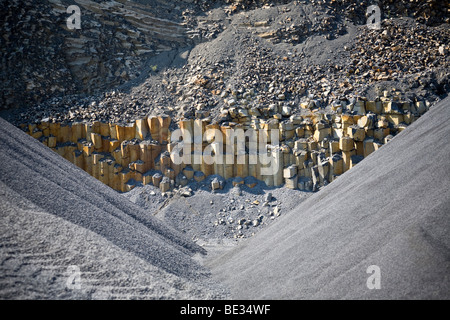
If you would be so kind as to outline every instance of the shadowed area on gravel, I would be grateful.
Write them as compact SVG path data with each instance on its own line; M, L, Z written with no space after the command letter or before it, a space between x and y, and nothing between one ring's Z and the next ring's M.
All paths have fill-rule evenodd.
M249 240L220 257L208 262L217 278L223 280L230 286L234 298L247 299L448 299L450 295L449 271L450 239L448 232L449 223L450 199L448 191L450 187L450 151L449 140L450 100L449 97L432 108L428 113L386 145L332 183L306 200L294 210ZM377 265L381 272L381 290L369 290L367 286L368 275L367 270L370 265Z
M191 260L191 256L198 252L204 254L205 250L181 236L177 232L163 224L142 209L61 157L37 141L6 122L0 118L0 164L0 181L18 194L24 197L42 210L62 218L96 233L123 249L130 252L154 265L174 274L187 277L194 277L199 276L198 265Z

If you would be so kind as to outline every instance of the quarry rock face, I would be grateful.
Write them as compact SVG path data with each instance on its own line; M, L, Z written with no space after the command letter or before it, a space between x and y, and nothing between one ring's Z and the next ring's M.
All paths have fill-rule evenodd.
M184 47L193 43L187 33L187 27L182 14L183 1L178 6L168 1L139 2L129 1L77 1L76 4L80 10L80 28L70 30L68 20L73 12L67 10L74 2L62 0L41 1L23 0L2 2L0 9L3 16L2 22L1 55L2 65L8 68L2 68L2 108L14 108L37 103L49 98L82 92L90 94L113 87L140 76L142 72L153 72L145 63L148 58L165 51L170 51L177 47ZM167 11L173 11L172 15L167 18Z
M358 112L354 106L343 103L340 109L345 113L321 113L313 110L308 115L274 118L230 116L231 121L221 125L206 119L186 119L174 124L169 116L154 116L123 125L115 123L100 122L64 123L45 122L21 124L23 130L68 160L117 191L126 192L132 190L138 183L151 184L166 192L175 187L184 187L189 181L202 182L205 178L215 176L209 186L212 191L223 189L223 180L232 179L233 188L245 185L252 189L261 180L269 187L278 187L283 185L288 188L315 191L331 182L382 146L407 127L401 116L414 115L409 124L426 112L427 108L421 101L413 104L383 98L378 101L358 101ZM362 112L366 106L379 103L383 108L380 114Z
M449 89L448 62L445 53L448 49L448 17L438 14L444 9L433 0L423 4L383 2L380 8L383 14L382 30L372 30L366 26L365 2L358 3L337 1L314 2L290 1L177 1L78 1L76 5L80 11L80 29L68 29L72 12L66 12L72 2L61 0L43 2L30 0L15 0L1 3L2 19L1 57L2 109L20 109L11 121L19 125L19 118L33 122L49 117L52 121L65 122L101 120L111 122L134 121L150 114L157 115L167 113L175 119L200 117L224 121L235 114L241 117L278 114L282 117L291 115L300 109L313 109L328 106L339 108L335 101L366 96L373 102L387 91L409 102L426 99L433 101ZM355 112L365 113L356 105ZM308 44L307 39L316 39Z
M408 278L434 278L423 297L448 296L435 288L435 280L447 266L435 268L424 262L428 255L445 261L443 246L432 239L446 233L443 213L448 207L447 199L441 200L447 185L445 128L450 80L448 9L438 1L379 1L375 6L382 19L373 25L370 10L372 0L212 0L47 0L13 0L0 2L0 91L0 113L1 133L1 208L8 214L3 232L9 236L0 247L7 250L10 238L36 253L29 243L35 240L58 257L68 235L87 227L94 242L100 243L100 261L118 260L115 255L139 258L131 275L101 266L121 274L118 283L134 287L122 297L180 298L227 297L228 291L214 285L208 290L210 274L196 263L202 261L233 291L234 297L253 298L368 297L349 272L375 255L388 264L393 255L411 271ZM4 260L6 290L28 271ZM58 230L58 223L76 231L57 234L54 248L42 239L49 230ZM402 283L402 293L393 288L394 297L422 297L416 291L407 293L408 285L394 277L392 283ZM267 227L267 235L240 247L240 242L256 235ZM407 266L413 256L425 267L422 271ZM116 298L114 286L94 293ZM348 274L353 282L336 290L335 284L347 281ZM45 211L41 217L34 217L35 205ZM156 278L160 288L155 292L149 283ZM48 230L40 224L48 216L59 219L49 219ZM21 230L21 221L30 217L27 229ZM405 243L426 239L413 248ZM4 251L6 257L16 259L14 251ZM409 221L419 228L409 234ZM91 247L76 237L78 247ZM201 255L210 249L213 259ZM62 297L51 289L48 296ZM425 181L438 180L427 188ZM193 283L201 280L200 292ZM397 231L406 238L397 241ZM307 291L298 289L302 280ZM87 250L91 259L97 253Z

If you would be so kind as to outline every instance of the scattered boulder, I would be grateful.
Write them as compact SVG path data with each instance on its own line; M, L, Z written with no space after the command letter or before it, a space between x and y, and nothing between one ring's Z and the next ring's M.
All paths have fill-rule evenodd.
M194 194L193 193L191 188L183 187L183 188L179 190L179 194L184 197L190 197Z
M170 191L170 179L167 177L163 177L159 185L161 192L165 192Z
M163 177L161 173L155 173L152 177L152 182L154 186L159 187L162 179Z
M185 186L188 184L188 180L186 176L183 173L179 173L176 178L175 180L176 184L176 185L184 187Z
M193 179L194 175L194 171L192 167L190 166L186 166L183 170L183 174L185 175L188 180L189 180Z

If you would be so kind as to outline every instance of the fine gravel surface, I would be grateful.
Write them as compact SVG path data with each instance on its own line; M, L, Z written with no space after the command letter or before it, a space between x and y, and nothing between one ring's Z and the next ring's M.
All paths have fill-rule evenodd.
M226 292L218 286L211 285L208 271L199 265L197 255L204 255L206 251L119 194L90 176L18 129L0 119L0 213L0 299L42 299L109 298L200 299L225 298ZM77 270L81 272L81 290L72 290L66 286L68 279ZM66 269L73 265L79 269Z
M450 299L450 252L449 220L450 204L450 148L449 143L450 99L448 98L433 107L421 118L386 145L332 183L306 200L295 209L250 239L220 256L206 261L216 278L230 286L233 298L242 299ZM380 289L369 289L368 283L372 284L378 274L380 281ZM379 267L379 273L373 273L369 267L374 265Z

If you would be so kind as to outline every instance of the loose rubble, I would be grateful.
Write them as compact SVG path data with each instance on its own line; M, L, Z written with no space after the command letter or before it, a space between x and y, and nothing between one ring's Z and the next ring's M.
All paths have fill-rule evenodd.
M234 243L252 236L275 221L281 216L283 212L288 212L312 195L312 192L302 192L285 188L270 188L259 182L252 189L244 184L237 187L232 187L232 179L224 181L223 188L213 193L208 188L208 178L201 182L191 180L186 187L175 188L168 198L164 197L162 193L154 185L147 185L136 188L124 194L130 200L167 222L199 243L209 244L226 240ZM272 195L267 203L268 195ZM188 192L189 196L184 195Z
M323 0L311 1L159 1L157 6L129 0L120 2L84 1L79 2L83 15L82 29L74 31L65 27L67 1L49 1L44 4L36 1L14 0L0 5L4 13L1 58L3 68L1 72L3 117L110 187L124 193L151 187L145 198L159 199L156 203L169 208L174 198L189 201L200 193L215 197L227 192L237 200L260 189L284 186L287 192L310 193L328 185L392 139L449 93L449 15L437 1L418 2L384 1L379 3L383 18L380 31L366 27L368 1ZM237 163L229 164L189 163L175 164L171 153L180 142L170 139L176 129L192 133L195 127L203 133L208 129L217 129L227 137L227 129L262 130L268 142L273 131L280 134L279 144L269 142L274 167L269 174L261 175L264 164ZM277 198L269 193L245 203L238 200L207 224L215 226L222 234L234 238L244 237L281 215L284 210ZM213 140L210 136L200 139L202 150ZM211 207L218 203L218 198L211 198ZM247 145L243 157L250 157ZM240 214L251 210L251 215Z
M300 102L311 99L318 106L324 107L342 99L364 97L374 99L385 90L395 89L402 100L428 100L434 103L444 97L449 88L448 69L449 30L447 22L425 25L409 17L402 17L402 10L390 6L391 16L383 18L381 30L372 30L354 23L364 23L340 18L342 11L336 10L347 1L306 3L294 1L280 5L272 5L266 8L240 1L243 9L256 8L252 11L228 13L221 7L207 10L205 19L196 18L195 4L185 4L184 25L188 32L183 43L173 42L173 46L186 48L175 52L171 46L136 56L131 53L141 50L134 47L126 48L126 43L149 43L148 39L132 38L118 41L117 51L99 39L92 43L96 51L107 50L111 61L116 61L114 54L127 56L116 66L96 65L99 69L113 70L111 80L103 73L91 70L84 64L76 71L68 63L64 68L62 60L47 52L41 54L57 64L55 68L66 71L59 77L44 76L45 81L61 82L57 87L27 76L29 81L46 88L61 88L65 95L39 93L39 101L32 102L28 95L13 89L15 85L27 86L10 78L11 68L3 74L5 89L10 103L3 103L3 107L22 107L5 114L7 119L17 125L26 122L36 122L48 117L53 122L100 121L128 123L149 115L167 114L177 121L183 118L209 118L221 122L227 121L236 112L258 116L263 106L280 107L282 116L300 111ZM110 19L105 15L92 14L86 6L86 22ZM213 38L193 37L199 29L214 31ZM144 63L152 64L154 55L165 56L155 71ZM35 61L31 68L38 69L39 60L21 55L19 60ZM59 33L53 30L52 34L60 34L59 42L68 42L67 30ZM87 50L91 45L89 41L81 46L92 56L100 55ZM127 30L135 28L133 19L126 23ZM76 93L84 87L89 88L88 95ZM4 45L10 52L16 44L12 42ZM83 55L74 53L73 58L82 61ZM12 55L2 50L4 60ZM347 7L356 8L354 3L348 1ZM129 77L114 76L118 74L125 72ZM170 64L176 60L181 62L175 67ZM93 32L87 27L80 32ZM41 8L40 12L51 11L47 8ZM54 51L63 58L64 52ZM139 70L142 74L132 79ZM405 10L412 5L404 4ZM108 90L119 84L125 85ZM61 12L58 17L63 22Z

